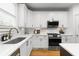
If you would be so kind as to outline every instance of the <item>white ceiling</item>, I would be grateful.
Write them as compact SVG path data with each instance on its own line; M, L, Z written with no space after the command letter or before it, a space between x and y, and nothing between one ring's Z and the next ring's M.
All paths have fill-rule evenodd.
M45 11L56 10L68 10L68 8L69 8L75 3L28 3L26 4L29 9L37 11L44 11L47 10Z

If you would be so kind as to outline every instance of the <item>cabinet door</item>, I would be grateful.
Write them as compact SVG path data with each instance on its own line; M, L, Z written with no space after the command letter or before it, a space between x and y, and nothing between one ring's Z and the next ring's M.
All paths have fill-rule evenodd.
M67 35L67 39L68 43L75 43L75 37L72 35L68 36Z
M40 20L40 27L45 28L47 28L47 26L48 14L44 13L41 13Z
M71 35L67 36L69 35L65 36L62 36L62 43L75 43L75 37Z
M27 48L26 50L27 47L25 42L20 48L20 55L22 56L26 56L27 54Z
M30 52L32 49L32 37L30 40Z
M18 18L18 22L17 22L19 27L24 27L25 25L25 15L24 11L25 13L25 8L26 8L25 4L19 4L19 8L17 12L18 13L17 20Z
M44 35L40 36L42 35L35 35L37 36L33 36L32 40L32 44L33 48L48 48L48 36L46 35L42 36Z
M40 43L39 36L35 35L34 35L32 39L32 47L35 48L39 48L40 47Z
M40 27L40 18L41 18L39 13L34 13L33 17L34 15L33 20L34 22L33 23L34 27Z
M65 43L69 43L70 41L70 37L66 36L62 36L62 42Z
M35 40L36 42L35 38L36 38L33 34L32 41L32 48L34 48L35 44Z
M30 10L28 10L28 21L26 21L27 23L27 27L32 27L33 25L33 20L35 19L32 19L32 11Z
M75 43L79 43L79 36L75 36Z
M75 36L75 42L78 43L79 41L79 13L78 13L74 15L74 31L75 33L74 32Z
M66 37L62 36L62 43L65 43L65 38Z
M64 27L67 27L67 21L68 17L67 12L62 12L57 14L57 18L59 19L59 26L60 28L63 24Z
M47 35L45 36L41 36L40 39L40 48L48 48L48 36Z
M31 37L26 43L27 49L26 47L27 53L26 55L29 56L32 50Z
M70 36L67 36L66 41L67 39L67 43L72 43L72 39L73 40Z
M20 55L23 56L29 56L31 52L32 48L30 43L30 39L24 43L20 48Z
M77 15L74 15L74 25L75 31L75 35L79 35L79 14L75 14Z
M36 48L40 48L40 44L41 44L39 36L36 36L36 40L35 45L36 43Z

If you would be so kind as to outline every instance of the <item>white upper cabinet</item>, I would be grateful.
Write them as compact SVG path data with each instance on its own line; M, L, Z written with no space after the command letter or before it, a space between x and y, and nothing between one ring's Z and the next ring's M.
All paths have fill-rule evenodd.
M34 17L32 15L32 11L28 9L27 12L28 10L27 18L28 18L26 22L26 27L33 27L33 20L35 20L31 17Z
M49 17L51 17L49 20L53 19L53 21L59 21L59 26L60 28L63 24L64 27L68 27L67 26L68 15L67 12L63 11L57 11L59 12L54 12L50 13Z
M79 5L75 5L77 6L74 6L73 11L73 24L75 29L74 33L75 31L75 35L79 35Z
M27 15L27 8L25 4L18 4L17 13L17 22L19 27L25 27L26 25L26 21L28 16Z
M68 28L71 28L70 32L73 31L71 32L75 35L79 35L79 5L77 5L79 4L75 5L71 8L70 9L70 21L69 25L71 22L71 26ZM73 29L73 30L72 31L72 29Z
M58 16L57 17L59 21L59 26L60 28L63 24L64 28L67 28L68 24L67 26L68 17L68 13L66 12L61 12L57 14Z
M36 13L34 10L32 17L31 25L32 23L34 27L38 27L45 28L47 27L47 21L49 21L53 19L55 21L59 21L59 26L60 28L63 24L65 28L66 27L67 27L68 14L67 12L63 11L55 11L49 12L45 12L41 11L43 12L39 11L41 12L36 11Z
M34 27L39 27L44 28L45 27L46 29L47 25L47 14L42 12L33 12L33 20L34 24L33 22Z
M17 9L17 23L18 27L33 27L34 22L32 21L35 20L31 18L34 17L32 15L32 11L28 9L26 5L24 4L18 4Z
M26 25L26 27L36 28L36 27L39 27L39 28L47 28L47 21L50 21L51 19L54 19L55 21L59 21L59 27L61 27L62 25L64 25L64 27L67 27L68 15L67 11L52 11L51 13L50 11L45 11L43 12L43 11L32 11L27 8L27 7L25 7L25 5L23 4L20 5L20 7L19 7L20 9L19 10L20 13L19 14L20 17L19 17L19 26L23 26ZM23 11L23 10L26 10L26 12ZM24 15L24 14L26 14ZM25 16L25 15L27 15ZM25 9L26 8L26 9Z
M41 21L40 23L41 19L41 15L38 13L34 13L33 11L33 15L32 18L33 18L31 22L33 25L33 27L40 27L41 25Z

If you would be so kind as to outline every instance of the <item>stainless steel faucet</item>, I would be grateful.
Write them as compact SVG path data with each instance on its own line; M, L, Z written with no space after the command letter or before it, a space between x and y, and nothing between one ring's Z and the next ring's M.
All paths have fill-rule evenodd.
M17 28L10 28L8 38L11 39L11 33L12 29L15 29L17 32L18 34L19 32Z

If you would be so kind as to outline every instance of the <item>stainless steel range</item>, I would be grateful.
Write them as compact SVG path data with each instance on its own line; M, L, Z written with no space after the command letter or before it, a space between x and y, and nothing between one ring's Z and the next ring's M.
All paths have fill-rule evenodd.
M49 42L48 40L49 45L48 43L49 47L49 48L47 49L52 50L54 49L55 50L59 48L59 43L61 43L61 35L57 33L48 33L48 38Z

